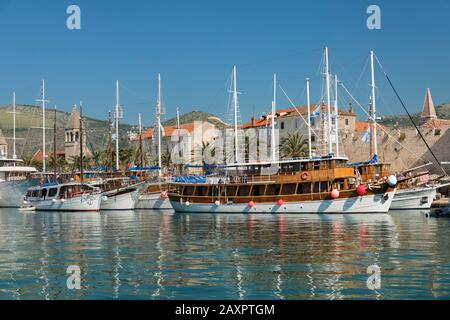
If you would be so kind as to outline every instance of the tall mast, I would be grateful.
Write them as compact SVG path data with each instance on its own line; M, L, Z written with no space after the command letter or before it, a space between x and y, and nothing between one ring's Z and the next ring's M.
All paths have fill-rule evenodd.
M276 113L277 85L277 78L276 74L274 74L273 79L273 94L272 109L271 130L271 145L272 161L275 162L276 160L276 156L275 151L276 153L275 146L275 117Z
M54 181L58 180L57 179L57 162L56 143L57 127L56 123L57 117L57 109L55 104L54 109L54 119L53 138L53 165L54 177Z
M138 114L139 118L139 152L140 160L139 158L140 163L140 167L142 167L144 166L143 155L142 135L142 124L141 113Z
M119 88L119 82L117 79L116 84L116 97L115 116L115 134L116 142L115 140L116 148L116 170L120 170L119 155L119 119L120 107Z
M14 91L13 93L13 159L17 159L16 150L16 96Z
M331 154L333 153L331 135L331 112L330 91L330 79L329 66L328 51L328 47L325 47L325 72L326 80L327 100L327 113L328 111L327 119L328 124L327 133L327 137L329 146L329 153Z
M371 79L372 95L371 99L372 101L371 106L372 124L372 128L371 132L373 147L373 154L370 156L378 155L377 146L377 138L376 117L376 105L375 88L375 84L374 63L374 54L373 50L370 51L371 67Z
M162 134L161 125L161 77L159 73L158 74L158 83L157 94L156 115L157 126L158 140L158 160L159 172L159 176L161 176L162 172L162 168L161 147L161 132Z
M335 136L336 142L335 140L336 150L336 156L339 157L339 125L338 127L339 122L339 118L338 101L338 77L336 74L334 78L335 82L335 97L334 101L335 117Z
M311 115L310 96L310 80L308 77L306 80L307 100L308 120L308 139L309 155L310 160L312 157L312 152L311 125Z
M235 155L235 162L238 163L239 161L239 156L238 158L239 153L238 138L238 114L237 116L238 110L237 89L237 77L236 79L237 74L236 69L236 65L234 65L233 68L233 90L234 110L234 129Z
M45 172L46 170L46 151L45 126L45 114L46 102L48 102L45 98L45 80L41 80L41 99L36 100L42 103L42 144L43 162L43 166L42 171Z
M83 177L84 173L83 166L83 143L84 138L83 129L83 123L82 116L83 118L82 108L82 104L80 101L80 179L82 184L83 182Z
M108 169L110 174L112 174L113 159L112 152L112 131L113 127L112 122L111 111L109 111L108 116L108 134L109 132L108 141L108 152L107 156L108 162Z

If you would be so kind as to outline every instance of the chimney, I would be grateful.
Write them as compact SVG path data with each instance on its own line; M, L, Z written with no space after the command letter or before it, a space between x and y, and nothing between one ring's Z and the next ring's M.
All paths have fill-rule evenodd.
M254 117L252 117L251 120L251 127L255 127L256 126L256 122Z

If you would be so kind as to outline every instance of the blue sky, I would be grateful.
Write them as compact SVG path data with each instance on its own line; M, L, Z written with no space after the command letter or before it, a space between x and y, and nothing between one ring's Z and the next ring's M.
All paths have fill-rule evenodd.
M312 100L319 100L321 79L318 72L324 45L329 46L331 69L362 103L367 103L369 94L369 69L367 63L369 50L373 48L391 77L411 111L420 110L426 88L430 86L435 104L450 101L449 85L450 65L450 25L447 20L450 12L450 0L418 1L327 1L323 0L307 1L212 1L163 1L41 0L25 1L0 0L0 37L1 41L0 76L0 105L10 104L12 91L16 90L18 103L32 104L39 94L39 80L46 79L48 98L61 109L69 111L72 105L82 99L87 116L106 118L108 110L114 106L115 79L120 80L125 122L136 123L138 111L143 114L145 124L152 124L156 87L156 76L159 71L162 75L164 104L167 118L174 116L177 105L184 112L195 110L209 111L227 119L227 81L233 64L237 64L241 112L244 120L249 119L253 111L257 116L270 109L272 74L276 71L281 85L296 104L305 104L305 77L312 77ZM377 78L380 94L378 111L383 114L404 113L378 69ZM82 30L69 31L66 27L66 7L75 3L81 7ZM366 9L371 3L381 6L382 30L368 30L366 26ZM280 108L290 106L280 91L278 104ZM346 96L342 104L349 100Z

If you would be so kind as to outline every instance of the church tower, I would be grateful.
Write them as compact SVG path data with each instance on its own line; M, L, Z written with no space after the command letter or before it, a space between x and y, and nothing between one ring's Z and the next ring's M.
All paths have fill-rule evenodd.
M427 88L421 116L421 123L423 124L433 119L437 119L436 111L433 102L429 88Z
M80 152L80 112L75 104L72 108L71 114L65 129L65 158L68 163L73 163L73 158L79 156ZM84 155L88 157L92 155L90 151L86 145L86 133L83 136L83 151Z

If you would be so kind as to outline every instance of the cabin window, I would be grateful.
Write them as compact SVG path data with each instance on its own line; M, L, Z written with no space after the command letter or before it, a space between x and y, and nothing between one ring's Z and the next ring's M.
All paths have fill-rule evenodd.
M267 188L266 194L269 195L279 195L280 193L281 186L276 184L270 184L272 185L268 185Z
M41 198L45 198L47 194L47 189L41 189L40 196Z
M248 196L250 192L250 186L239 186L238 191L238 196Z
M297 185L295 184L284 184L282 188L282 194L285 195L295 194L296 193L296 189Z
M265 193L265 185L254 185L252 188L252 193L251 191L252 196L263 196Z
M57 188L51 188L50 190L49 188L48 196L50 197L54 197L57 193Z
M185 187L184 191L184 195L191 196L194 194L195 188L194 186L189 186Z
M311 184L309 183L300 183L299 185L298 183L296 194L301 194L310 193L311 191Z
M209 187L201 186L199 187L197 187L197 195L200 196L207 196L208 188Z
M227 186L226 189L226 195L229 196L234 196L236 195L237 187L235 186Z
M314 162L313 165L313 169L315 170L319 170L320 168L320 162Z
M32 193L32 196L36 198L39 196L39 191L38 190L34 190Z

